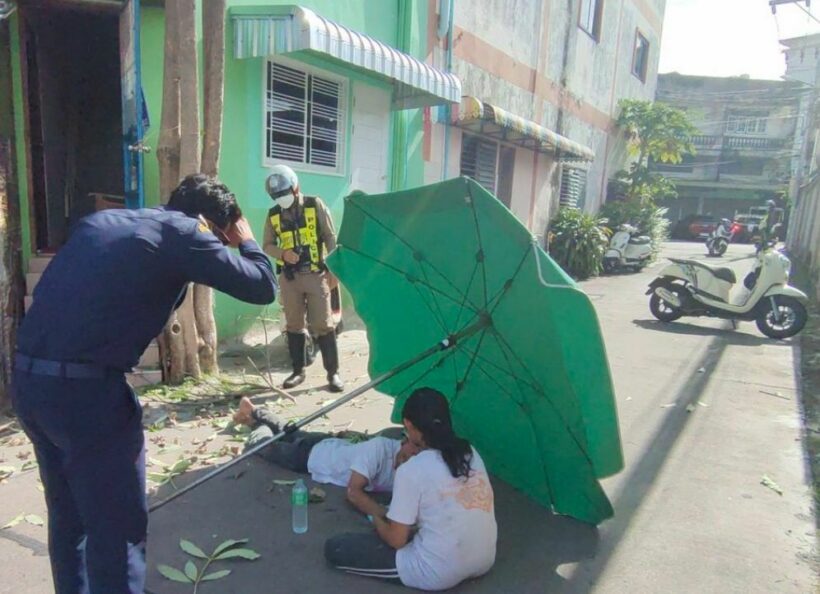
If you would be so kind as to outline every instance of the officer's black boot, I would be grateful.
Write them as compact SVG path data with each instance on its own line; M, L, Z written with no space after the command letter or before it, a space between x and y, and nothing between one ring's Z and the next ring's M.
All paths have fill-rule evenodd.
M329 384L329 390L332 392L344 392L344 385L338 373L339 365L339 358L335 332L331 332L318 338L317 341L320 347L324 366L326 371Z
M297 333L289 332L287 334L288 346L293 368L293 373L283 382L283 388L288 389L295 387L304 382L305 378L305 374L304 370L305 364L305 351L306 335L302 332Z

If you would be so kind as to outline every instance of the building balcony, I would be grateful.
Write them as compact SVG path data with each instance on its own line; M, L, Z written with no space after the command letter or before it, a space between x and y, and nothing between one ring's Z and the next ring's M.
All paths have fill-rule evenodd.
M690 137L690 140L698 151L720 151L724 149L751 152L763 152L780 150L784 149L791 140L787 138L762 137L734 135L696 135Z

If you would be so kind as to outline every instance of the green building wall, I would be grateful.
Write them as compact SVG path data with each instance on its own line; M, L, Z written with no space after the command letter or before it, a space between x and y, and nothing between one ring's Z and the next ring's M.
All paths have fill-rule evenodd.
M230 18L231 11L253 10L257 12L271 6L292 4L292 2L261 2L257 0L229 0L226 39L224 115L220 176L236 194L260 242L266 213L272 204L263 189L267 171L263 163L263 59L233 59L233 27ZM300 5L313 10L331 20L375 38L423 60L427 51L427 0L303 0ZM160 205L158 164L156 156L161 121L164 39L164 12L162 8L142 7L141 31L142 82L151 122L144 144L154 149L145 158L144 177L146 206ZM391 118L388 167L389 187L396 189L423 184L423 111L418 109L394 112ZM338 228L343 216L343 198L350 190L350 143L346 142L346 169L342 176L299 171L302 188L305 193L321 196L329 206ZM28 197L26 148L19 33L16 14L12 19L12 60L15 89L14 100L18 172L21 196ZM216 298L216 317L220 338L228 338L243 333L262 312L261 308L245 304L219 293ZM384 82L348 68L343 64L300 52L287 56L347 78L385 89L390 87ZM22 199L24 263L33 254L28 199ZM348 117L346 139L350 138L352 118ZM276 304L269 316L279 311ZM353 101L348 101L348 115Z

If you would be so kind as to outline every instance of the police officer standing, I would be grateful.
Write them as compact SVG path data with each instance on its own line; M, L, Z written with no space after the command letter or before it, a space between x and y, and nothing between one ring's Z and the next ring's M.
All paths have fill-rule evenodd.
M33 294L34 301L19 330L13 382L13 407L22 426L34 445L48 508L49 550L55 589L58 594L142 594L145 577L145 545L148 513L145 491L145 456L141 406L125 377L183 299L189 282L205 284L250 303L267 304L274 300L276 286L270 261L258 246L232 192L214 178L194 174L185 178L172 194L167 207L137 210L105 210L83 218L45 271Z
M298 178L292 168L278 164L266 181L266 191L276 204L269 211L265 226L263 248L266 253L276 260L281 290L281 302L285 313L288 346L294 372L282 384L287 389L297 386L305 380L306 338L304 331L306 323L320 348L331 392L342 392L345 387L339 376L339 360L335 329L331 310L330 291L339 283L327 269L324 263L325 255L335 249L336 241L333 223L327 208L319 197L303 196L300 191Z

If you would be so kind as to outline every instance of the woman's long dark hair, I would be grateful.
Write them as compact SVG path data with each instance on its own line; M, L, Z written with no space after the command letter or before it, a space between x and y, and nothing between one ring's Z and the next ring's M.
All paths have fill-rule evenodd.
M457 436L454 432L448 403L444 395L433 388L417 388L405 403L402 414L403 418L409 420L421 433L427 447L439 450L453 477L469 477L471 469L472 450L469 442Z

